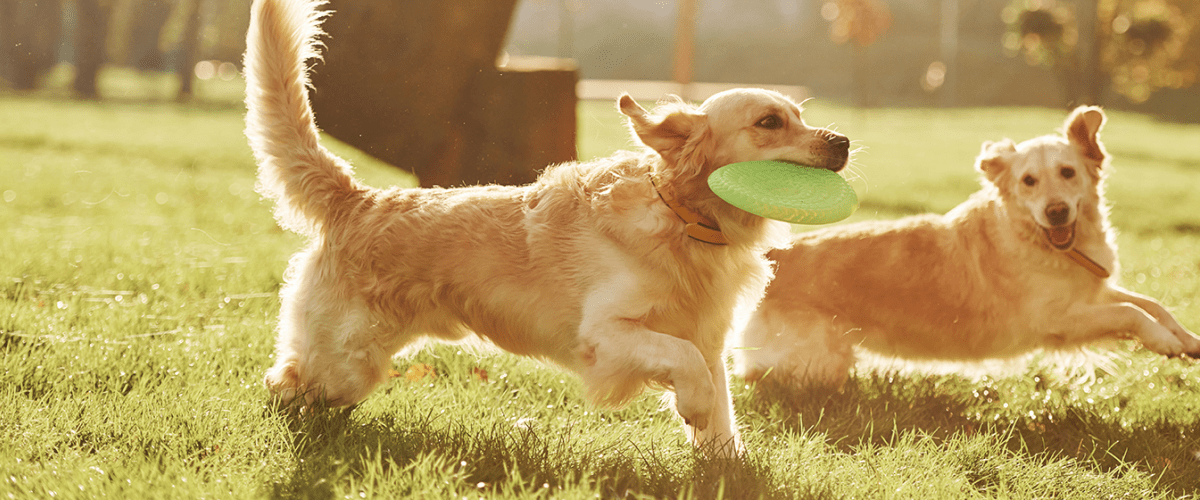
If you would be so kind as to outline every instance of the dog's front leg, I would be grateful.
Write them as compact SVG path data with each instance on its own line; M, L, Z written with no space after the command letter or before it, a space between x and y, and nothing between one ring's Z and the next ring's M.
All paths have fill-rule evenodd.
M1169 330L1183 344L1182 353L1192 357L1200 357L1200 338L1180 324L1168 310L1154 299L1119 287L1111 287L1110 294L1118 301L1130 303L1154 317L1157 322Z
M1129 302L1120 302L1105 304L1082 304L1072 308L1058 323L1061 327L1053 335L1066 345L1081 345L1094 340L1117 337L1123 333L1131 333L1147 348L1154 352L1168 356L1176 356L1187 353L1184 342L1144 310Z
M709 372L715 389L714 411L709 425L703 429L698 429L689 425L686 429L692 441L715 456L727 458L744 454L745 448L737 430L732 401L732 397L729 390L727 369L722 357L708 361Z
M687 425L693 428L689 433L701 438L732 435L728 430L703 432L715 423L731 428L732 416L720 416L714 422L714 415L729 408L717 410L718 391L707 362L697 347L688 341L651 330L645 326L644 319L653 308L639 292L638 280L626 273L615 273L605 283L592 290L585 302L579 333L580 372L591 400L602 404L619 405L638 395L647 384L663 385L674 389L676 409ZM694 442L698 446L705 446L704 442ZM725 389L725 405L729 398Z

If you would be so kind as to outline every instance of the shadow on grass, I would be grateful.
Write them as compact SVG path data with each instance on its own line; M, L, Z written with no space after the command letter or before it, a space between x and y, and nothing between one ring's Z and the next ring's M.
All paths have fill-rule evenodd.
M1128 423L1108 407L1088 407L1056 400L1045 404L1030 403L1028 394L1039 388L1033 384L999 388L992 382L978 382L955 376L898 376L884 373L852 378L841 390L824 387L795 388L761 382L740 401L744 413L768 416L773 423L795 432L823 433L831 446L850 455L865 446L890 446L906 435L919 434L940 443L954 437L970 437L981 433L994 434L1008 452L1032 457L1044 463L1067 459L1093 471L1119 474L1132 468L1155 476L1159 488L1175 495L1194 494L1200 487L1200 423L1181 424L1164 420ZM988 478L987 459L974 464L964 463L963 473L969 477ZM1030 380L1045 380L1029 375Z
M389 415L363 421L352 416L350 410L326 410L301 418L279 415L289 421L296 461L290 479L272 486L272 498L335 498L335 483L348 490L351 478L396 483L421 480L408 474L426 474L443 483L458 496L467 495L499 496L550 491L571 490L581 485L598 493L604 498L830 498L828 492L818 487L777 484L771 477L769 467L750 458L729 460L711 459L689 449L681 450L676 446L658 446L652 442L597 445L573 425L564 431L541 431L533 427L516 427L509 423L474 426L430 413L423 415ZM420 491L400 491L405 494L416 494Z

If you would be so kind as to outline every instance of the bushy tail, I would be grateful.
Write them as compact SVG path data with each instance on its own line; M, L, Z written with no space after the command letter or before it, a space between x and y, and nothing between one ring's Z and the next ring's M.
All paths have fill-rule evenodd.
M324 0L254 0L244 61L247 113L245 131L258 165L258 191L275 202L277 219L282 227L304 234L315 236L327 223L332 211L363 194L363 188L353 179L350 165L319 144L319 134L308 98L309 83L307 60L320 57L317 37L322 34L320 24L326 13L317 9L324 4Z

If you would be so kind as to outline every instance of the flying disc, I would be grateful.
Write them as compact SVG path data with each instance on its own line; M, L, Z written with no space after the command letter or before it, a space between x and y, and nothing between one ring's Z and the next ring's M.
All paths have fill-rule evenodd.
M767 218L800 224L825 224L840 221L850 216L858 206L857 195L845 179L831 170L808 167L781 161L750 161L730 164L719 168L711 174L708 180L709 186L716 195L737 208Z

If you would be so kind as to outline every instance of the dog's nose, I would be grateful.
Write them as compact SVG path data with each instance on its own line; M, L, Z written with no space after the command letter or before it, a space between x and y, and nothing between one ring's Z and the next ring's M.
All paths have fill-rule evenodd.
M1059 202L1048 205L1045 210L1045 214L1052 226L1058 226L1066 224L1068 221L1070 213L1070 206L1063 202Z
M838 166L832 170L837 171L841 170L847 164L849 157L849 152L850 140L845 136L837 133L829 132L828 134L827 143L831 158L838 160Z
M847 137L839 134L832 134L828 141L829 146L833 149L833 151L841 155L848 156L849 151L850 141Z

